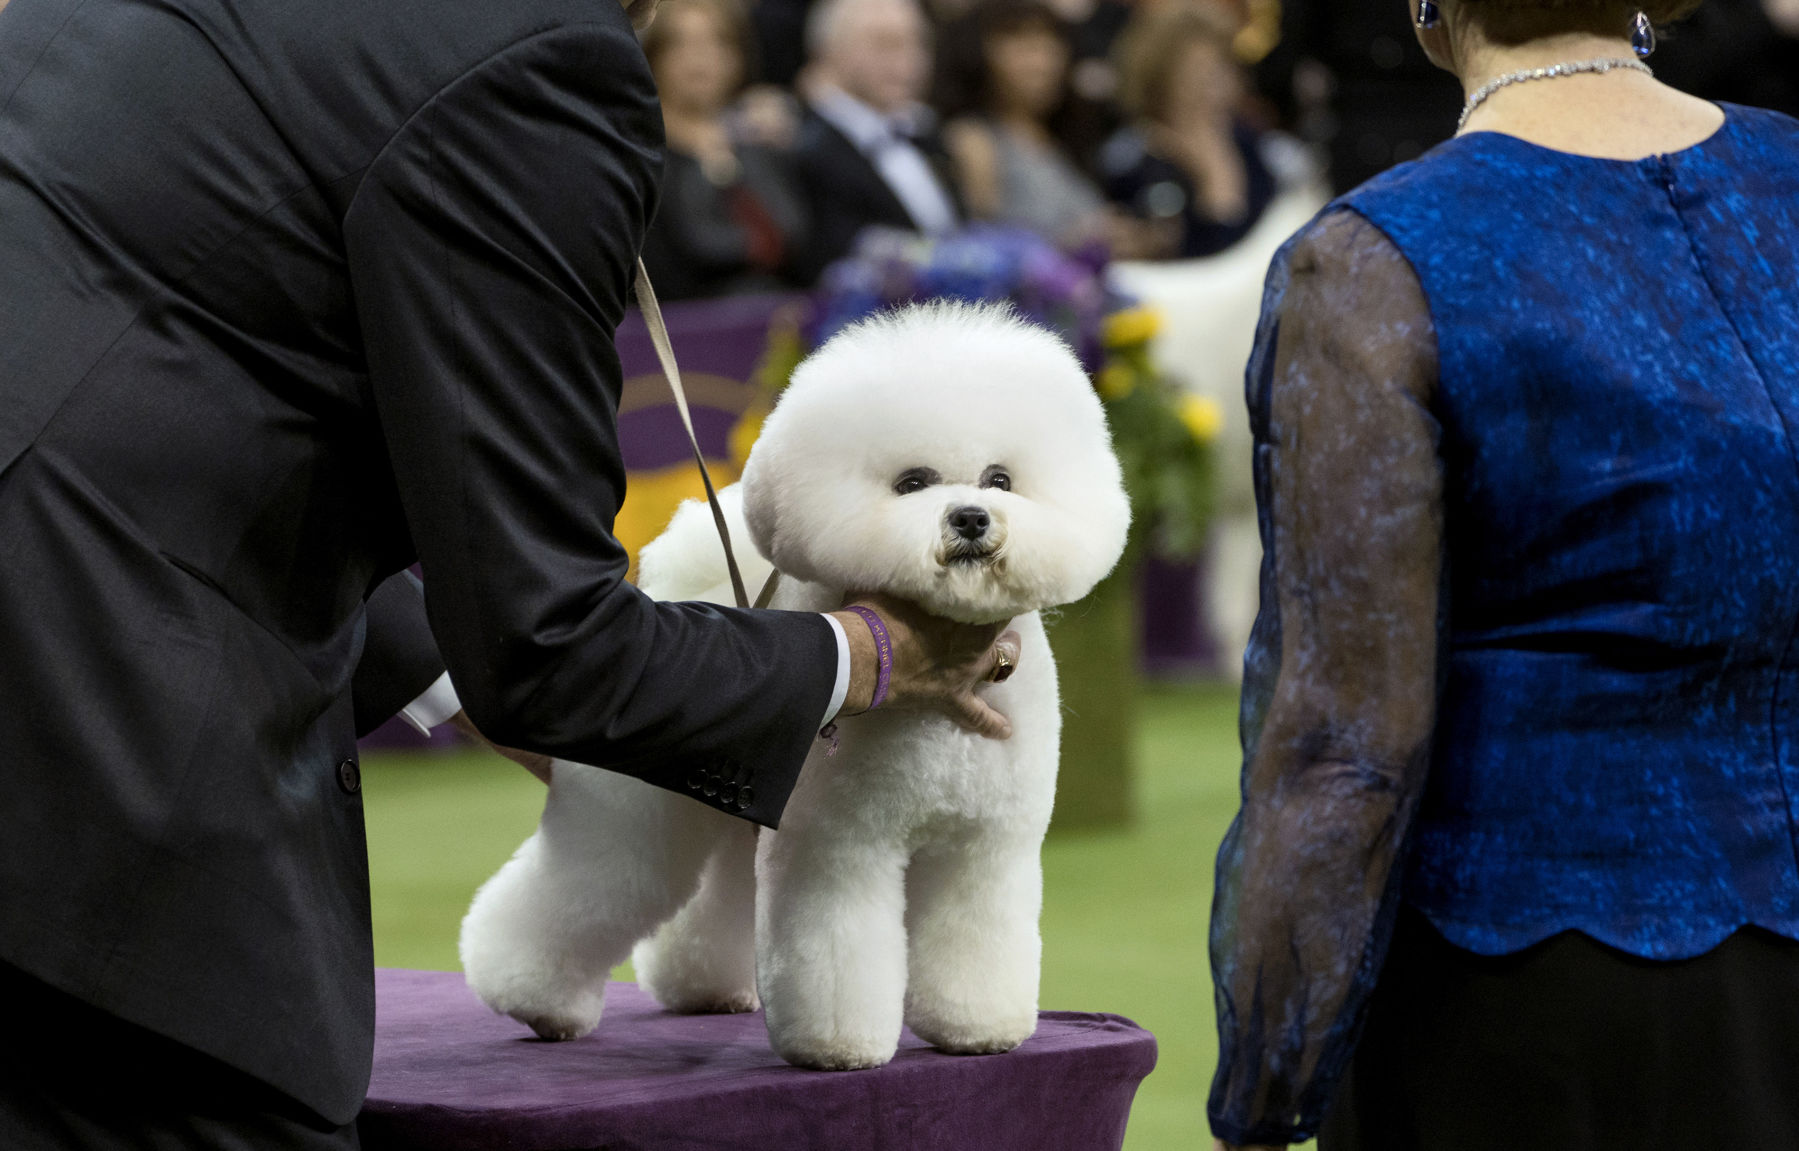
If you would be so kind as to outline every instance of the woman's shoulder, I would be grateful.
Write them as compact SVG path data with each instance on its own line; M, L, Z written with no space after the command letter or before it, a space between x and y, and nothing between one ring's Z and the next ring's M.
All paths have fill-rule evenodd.
M1482 171L1492 164L1486 144L1476 136L1459 136L1442 142L1417 158L1399 163L1338 196L1334 205L1351 206L1436 194L1439 187L1492 178L1490 173Z
M1381 231L1361 215L1343 208L1328 208L1293 236L1277 258L1269 280L1249 373L1251 410L1281 388L1296 387L1303 391L1322 386L1342 392L1372 395L1394 387L1428 403L1437 379L1436 344L1429 305L1414 267ZM1298 373L1277 372L1278 362L1304 365Z
M1755 164L1772 163L1785 169L1799 169L1799 119L1775 110L1745 105L1719 103L1726 116L1725 124L1718 137L1733 141L1738 149L1751 153Z
M1363 214L1340 201L1328 205L1286 242L1277 258L1287 278L1312 277L1327 281L1356 282L1378 269L1383 271L1405 266L1405 257L1390 237Z
M1724 111L1727 124L1752 133L1765 133L1790 139L1799 136L1799 120L1790 115L1773 109L1723 102L1717 105Z
M1414 160L1393 167L1340 196L1333 205L1353 208L1397 233L1458 234L1474 240L1529 225L1527 221L1558 222L1570 218L1567 207L1590 203L1594 193L1610 196L1642 195L1653 183L1617 177L1649 164L1685 165L1691 178L1733 180L1751 172L1759 182L1799 177L1799 120L1771 110L1723 103L1724 123L1712 136L1681 150L1636 160L1604 158L1559 150L1503 133L1486 131L1453 137Z

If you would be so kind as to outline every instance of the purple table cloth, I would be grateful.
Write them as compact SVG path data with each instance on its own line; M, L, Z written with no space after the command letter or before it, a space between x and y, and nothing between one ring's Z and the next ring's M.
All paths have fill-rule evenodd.
M973 1151L1114 1151L1121 1146L1133 1094L1156 1062L1155 1038L1124 1017L1044 1011L1034 1037L1012 1054L977 1057L943 1055L906 1032L894 1061L880 1070L812 1073L785 1065L769 1048L762 1015L679 1016L666 1013L633 984L611 984L605 1017L594 1034L568 1043L543 1043L514 1021L492 1013L468 991L460 974L385 969L377 972L377 1032L372 1083L359 1124L365 1151L575 1151L689 1151L909 1151L913 1149L969 1149Z

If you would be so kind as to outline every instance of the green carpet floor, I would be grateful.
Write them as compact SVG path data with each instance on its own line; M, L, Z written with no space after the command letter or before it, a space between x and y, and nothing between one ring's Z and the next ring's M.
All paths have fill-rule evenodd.
M1124 1014L1156 1033L1160 1044L1160 1063L1138 1094L1126 1143L1127 1151L1190 1151L1211 1146L1202 1114L1216 1047L1204 942L1213 857L1236 804L1237 756L1234 688L1153 688L1143 706L1138 819L1129 831L1054 835L1044 849L1045 877L1043 1007ZM521 769L486 753L369 755L364 764L373 889L376 961L383 966L455 970L457 925L474 890L532 830L542 801L542 788Z

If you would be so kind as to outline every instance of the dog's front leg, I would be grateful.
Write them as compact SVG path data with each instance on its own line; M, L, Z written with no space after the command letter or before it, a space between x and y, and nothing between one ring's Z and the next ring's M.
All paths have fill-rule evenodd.
M1010 1051L1032 1035L1036 1026L1041 954L1039 919L1041 904L1040 831L1033 828L1026 834L985 831L966 839L925 848L913 859L908 878L909 984L905 1020L919 1037L952 1054L986 1054Z
M780 1057L797 1066L823 1070L849 1070L883 1065L893 1057L900 1036L906 981L906 948L904 932L904 877L906 851L848 820L831 825L809 824L761 837L757 873L757 974L771 1042Z

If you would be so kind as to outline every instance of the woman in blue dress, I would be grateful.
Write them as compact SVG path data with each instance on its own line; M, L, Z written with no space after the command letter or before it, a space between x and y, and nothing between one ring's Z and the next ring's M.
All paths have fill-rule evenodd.
M1657 23L1690 13L1697 0L1651 0L1639 11L1605 0L1410 0L1426 51L1463 81L1470 107L1458 138L1344 196L1276 257L1249 382L1265 560L1261 616L1245 659L1243 806L1220 851L1211 938L1221 1056L1208 1111L1220 1147L1287 1145L1321 1132L1323 1150L1799 1148L1799 434L1799 122L1767 111L1700 102L1659 84L1636 64Z

